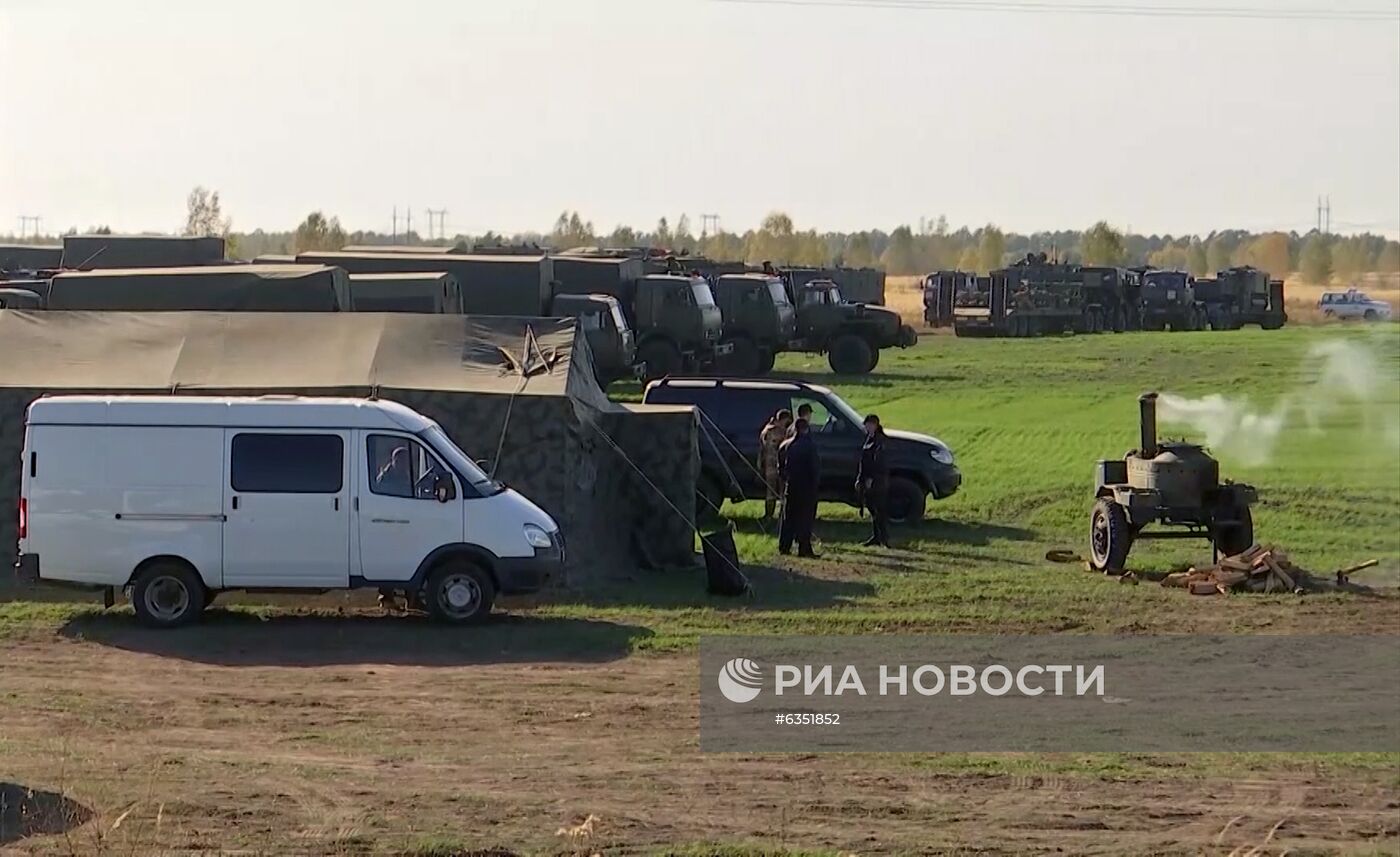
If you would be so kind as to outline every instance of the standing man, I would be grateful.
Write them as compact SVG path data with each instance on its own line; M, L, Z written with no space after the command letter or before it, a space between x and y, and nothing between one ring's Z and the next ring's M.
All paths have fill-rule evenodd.
M803 403L798 406L796 414L797 420L804 421L810 428L811 416L813 411L812 406L808 403ZM789 433L788 437L795 437L796 433L795 425Z
M771 520L778 501L782 495L782 482L779 465L779 450L783 441L787 439L793 420L792 413L785 408L780 410L770 419L761 432L758 466L766 487L763 521Z
M799 557L816 557L811 544L813 527L817 513L818 491L820 480L820 460L806 420L799 419L794 422L794 436L781 445L779 454L780 472L785 488L778 549L781 554L789 555L793 541L797 541Z
M891 547L888 532L888 495L889 473L885 452L885 435L878 416L872 413L866 416L863 423L867 438L862 448L860 463L855 487L858 495L871 513L872 523L872 535L862 545Z

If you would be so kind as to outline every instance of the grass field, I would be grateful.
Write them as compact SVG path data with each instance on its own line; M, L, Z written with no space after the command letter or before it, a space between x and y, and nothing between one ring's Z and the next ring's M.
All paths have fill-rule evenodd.
M779 558L752 502L731 509L757 590L751 599L706 597L701 572L627 573L603 589L515 607L483 629L454 630L358 610L216 609L203 626L170 633L144 632L124 609L101 615L91 604L0 603L0 779L65 794L98 816L73 831L0 844L38 853L163 853L227 847L267 853L457 853L495 847L518 853L878 853L1150 853L1167 854L1394 853L1400 846L1400 760L1391 755L1152 754L748 756L701 754L696 747L696 640L710 633L1400 633L1400 330L1391 325L1082 337L1022 341L928 337L914 350L886 353L875 377L834 383L820 358L784 355L777 372L831 384L860 411L878 411L887 425L935 434L955 450L966 482L956 497L931 505L929 522L898 534L896 550L854 548L866 526L848 507L822 506L820 560ZM1285 546L1299 565L1319 572L1373 557L1382 564L1356 578L1370 591L1197 598L1145 582L1133 586L1043 559L1050 547L1084 549L1094 461L1136 446L1136 395L1149 388L1194 397L1217 393L1246 399L1265 416L1284 398L1313 405L1315 428L1295 406L1267 463L1251 463L1259 446L1222 442L1222 474L1258 485L1257 538ZM1136 546L1129 563L1145 577L1210 557L1208 544L1177 541ZM1323 356L1340 341L1376 373L1366 400L1355 400ZM599 817L592 835L555 834L591 813Z

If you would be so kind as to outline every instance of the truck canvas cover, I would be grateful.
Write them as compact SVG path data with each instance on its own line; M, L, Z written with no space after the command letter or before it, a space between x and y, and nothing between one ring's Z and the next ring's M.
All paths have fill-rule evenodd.
M598 293L611 295L627 303L636 282L645 274L645 266L641 258L614 258L578 255L572 256L554 256L554 276L558 284L556 288L559 293L574 294Z
M497 315L540 316L547 314L551 297L554 272L551 258L545 256L389 253L356 253L323 251L298 254L298 262L338 266L353 274L408 272L444 272L452 274L458 280L464 310L471 313Z
M333 312L349 307L348 278L343 270L317 265L222 265L181 268L144 268L60 273L52 278L47 308L54 310L183 311L280 311Z
M410 273L356 274L349 275L351 310L358 312L458 313L462 311L460 295L456 278L446 273Z
M0 244L0 273L21 273L60 268L63 250L62 246L11 244Z
M225 240L220 237L192 237L157 235L64 235L61 268L88 270L151 267L178 267L198 265L219 264L225 261Z
M595 382L588 346L572 319L533 319L399 313L121 313L0 310L0 458L17 462L22 454L25 410L39 395L60 393L246 395L283 394L381 397L400 402L437 421L471 457L487 461L487 470L540 505L561 525L566 542L566 583L572 585L648 563L675 568L693 561L694 490L699 471L698 422L694 411L620 407L608 400ZM16 509L21 477L17 467L0 468L0 503ZM17 550L16 517L0 515L0 541L11 554Z

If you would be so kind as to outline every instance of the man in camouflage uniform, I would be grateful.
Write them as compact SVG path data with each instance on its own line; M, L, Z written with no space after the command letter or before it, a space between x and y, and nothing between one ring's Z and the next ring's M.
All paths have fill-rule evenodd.
M764 520L772 519L778 501L782 494L778 450L783 441L787 439L792 422L792 414L788 409L782 409L773 416L764 427L760 435L759 470L763 477L766 486Z

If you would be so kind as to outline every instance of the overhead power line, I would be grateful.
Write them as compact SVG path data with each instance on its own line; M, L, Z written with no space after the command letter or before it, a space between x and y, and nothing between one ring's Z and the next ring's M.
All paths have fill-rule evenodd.
M1400 9L1304 7L1287 8L1254 6L1149 5L1141 3L1075 2L1058 3L1041 0L714 0L720 2L750 5L888 9L935 11L1056 14L1213 19L1300 20L1358 22L1400 21Z

